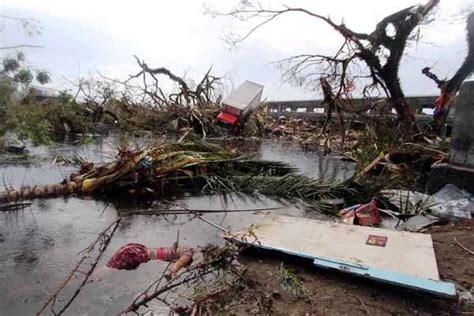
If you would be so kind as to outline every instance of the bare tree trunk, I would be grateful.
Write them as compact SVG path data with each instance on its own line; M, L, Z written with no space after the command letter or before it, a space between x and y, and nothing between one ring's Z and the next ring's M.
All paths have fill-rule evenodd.
M401 85L396 75L390 74L385 76L384 80L387 89L390 95L390 100L398 115L400 122L403 122L408 125L413 125L416 121L415 116L408 103L402 90Z
M63 181L62 183L31 187L25 187L15 190L7 190L0 193L0 203L4 203L15 202L29 199L42 198L62 196L71 194L76 193L80 190L80 186L76 182L72 181Z
M323 136L326 132L329 124L332 119L332 112L334 111L335 107L335 97L332 91L332 88L330 84L325 77L321 77L320 82L322 89L324 97L323 104L327 106L327 110L326 117L321 133Z

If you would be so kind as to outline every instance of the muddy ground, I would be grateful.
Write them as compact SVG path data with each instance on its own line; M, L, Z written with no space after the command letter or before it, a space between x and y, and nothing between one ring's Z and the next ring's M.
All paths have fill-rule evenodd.
M436 298L428 295L406 290L337 272L316 268L308 261L272 252L256 250L248 250L241 255L240 261L247 267L249 292L255 291L255 293L241 293L224 309L230 313L243 314L268 312L270 307L271 314L298 315L323 315L334 314L351 315L366 314L379 315L388 314L392 315L419 314L423 315L434 314L474 314L474 305L462 305L455 301ZM466 247L474 250L474 219L458 224L450 224L431 228L428 232L432 234L440 275L443 280L451 280L467 289L474 288L474 256L462 248L453 241L454 237ZM276 274L282 263L284 267L301 279L304 286L308 291L308 299L296 299L289 289L282 288Z

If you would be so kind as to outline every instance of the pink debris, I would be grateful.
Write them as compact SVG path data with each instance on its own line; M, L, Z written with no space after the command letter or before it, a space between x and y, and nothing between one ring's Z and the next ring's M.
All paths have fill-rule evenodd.
M184 256L192 258L194 252L192 248L184 247L180 247L176 248L172 247L168 247L148 248L142 244L130 243L121 247L110 259L106 265L111 268L118 269L132 270L137 268L141 263L145 263L151 260L155 260L172 261L177 260Z

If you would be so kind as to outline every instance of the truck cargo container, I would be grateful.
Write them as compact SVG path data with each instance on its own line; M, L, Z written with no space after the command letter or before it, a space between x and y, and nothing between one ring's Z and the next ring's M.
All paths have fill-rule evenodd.
M260 104L264 86L250 81L244 81L241 85L222 101L222 109L216 118L220 121L235 127L238 123L238 122L245 118Z

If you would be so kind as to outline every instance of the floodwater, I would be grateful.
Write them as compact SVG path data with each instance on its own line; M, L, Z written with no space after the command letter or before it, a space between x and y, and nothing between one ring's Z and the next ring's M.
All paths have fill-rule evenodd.
M69 197L34 201L31 207L19 212L0 214L0 315L34 315L47 299L60 285L81 257L80 252L96 239L98 234L117 218L119 214L156 207L157 202L147 204L131 200L109 202L76 197ZM141 243L149 247L171 246L176 240L178 232L180 245L193 247L224 243L219 230L200 220L189 215L160 216L152 215L125 215L121 223L97 267L103 267L106 261L121 245L132 242ZM86 285L64 315L115 315L132 302L151 282L159 277L167 265L157 260L141 265L136 271L121 271L109 269L108 274L100 279ZM52 163L49 157L59 154L66 156L79 155L98 163L113 159L114 149L121 140L117 138L106 138L89 145L73 145L69 141L52 146L32 148L32 153L40 158L27 163L21 162L0 163L0 176L5 184L15 187L59 182L75 168ZM257 200L234 195L226 196L197 196L183 192L169 200L192 209L247 209L282 206L282 209L263 212L221 213L205 214L205 218L225 228L242 228L276 214L298 216L325 217L320 214L303 210L268 199ZM295 144L271 141L246 141L233 143L232 145L264 159L285 161L300 169L302 173L312 177L330 179L344 179L352 176L354 169L352 164L328 158L314 152L304 152ZM72 280L58 298L56 312L78 285L79 280ZM149 308L167 314L166 308L154 302ZM47 309L45 315L52 313Z

